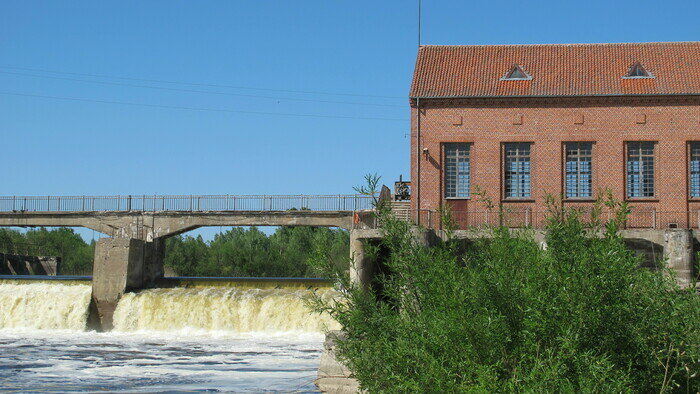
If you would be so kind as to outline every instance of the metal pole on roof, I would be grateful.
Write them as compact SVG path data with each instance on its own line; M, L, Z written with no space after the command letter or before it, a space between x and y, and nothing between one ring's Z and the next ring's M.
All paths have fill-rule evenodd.
M421 6L422 0L418 0L418 44L419 48L421 44Z

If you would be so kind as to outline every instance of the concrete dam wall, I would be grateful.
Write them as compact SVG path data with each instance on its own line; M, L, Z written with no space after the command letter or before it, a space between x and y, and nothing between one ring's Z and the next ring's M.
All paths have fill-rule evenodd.
M0 253L0 275L58 275L60 268L61 258L52 256L37 256L13 254Z

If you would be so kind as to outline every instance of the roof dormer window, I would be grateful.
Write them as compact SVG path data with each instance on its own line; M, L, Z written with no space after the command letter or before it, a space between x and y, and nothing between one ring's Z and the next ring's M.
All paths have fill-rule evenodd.
M530 80L533 78L529 74L525 72L523 68L519 65L514 65L506 74L501 80Z
M622 78L654 78L654 76L643 67L641 63L637 62L630 67L628 73Z

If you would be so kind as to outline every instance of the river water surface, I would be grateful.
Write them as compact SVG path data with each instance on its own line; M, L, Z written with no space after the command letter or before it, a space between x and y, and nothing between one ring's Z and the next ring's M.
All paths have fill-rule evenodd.
M248 286L210 286L146 290L137 294L127 294L120 302L115 313L115 332L99 333L85 329L90 296L90 283L26 283L0 282L0 390L24 392L134 391L151 392L233 391L238 392L316 392L313 381L316 376L325 329L337 328L332 319L309 312L303 301L311 292L304 288L275 286L256 288Z

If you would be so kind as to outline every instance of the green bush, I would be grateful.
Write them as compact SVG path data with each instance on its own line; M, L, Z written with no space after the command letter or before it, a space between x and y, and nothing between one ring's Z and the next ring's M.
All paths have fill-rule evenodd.
M328 273L336 276L342 297L331 304L317 299L317 308L331 313L341 324L347 337L338 344L340 358L350 367L364 390L377 392L700 392L700 298L695 290L680 289L667 271L639 269L640 261L624 244L617 227L624 222L625 206L616 204L617 218L604 224L583 225L576 210L553 210L546 233L546 248L536 243L533 232L495 228L466 247L459 247L458 241L449 241L428 249L417 244L409 233L409 224L393 219L388 212L381 212L384 236L380 244L388 273L378 278L379 286L363 287L351 283L347 275L325 264Z

